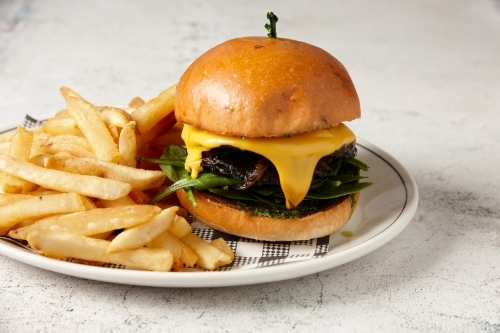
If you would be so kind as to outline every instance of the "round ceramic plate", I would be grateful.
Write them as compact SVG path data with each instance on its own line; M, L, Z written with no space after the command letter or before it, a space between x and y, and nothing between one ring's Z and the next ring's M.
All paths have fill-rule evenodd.
M295 278L330 269L361 257L381 247L395 237L408 225L415 213L418 202L418 190L412 177L400 163L386 152L364 140L358 138L358 158L370 166L370 171L363 173L374 185L362 191L357 208L349 222L339 231L330 235L330 250L326 257L271 266L237 270L209 272L156 272L136 270L126 270L91 266L52 259L38 255L4 239L0 239L0 253L24 263L63 274L94 280L124 284L165 287L207 287L245 285L277 281Z

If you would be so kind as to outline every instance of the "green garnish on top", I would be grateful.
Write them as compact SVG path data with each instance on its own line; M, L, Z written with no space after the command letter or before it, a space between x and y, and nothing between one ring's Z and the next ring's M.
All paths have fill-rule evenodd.
M269 32L267 36L270 38L277 38L276 25L276 24L278 21L278 17L272 12L268 12L267 15L267 19L269 19L270 23L266 23L265 26L265 27Z

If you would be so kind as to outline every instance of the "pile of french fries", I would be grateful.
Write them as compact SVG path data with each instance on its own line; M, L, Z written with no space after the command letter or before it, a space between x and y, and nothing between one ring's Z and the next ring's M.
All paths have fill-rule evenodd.
M148 165L137 165L136 155L150 156L172 143L179 143L179 127L175 124L174 109L175 84L147 102L136 96L126 108L95 106L67 87L60 88L67 106L39 127L31 129L20 128L0 135L0 235L27 241L30 247L40 254L57 259L77 259L90 264L108 263L139 269L157 271L179 271L191 266L211 270L232 263L235 254L223 239L217 239L209 243L193 233L186 219L186 210L167 201L149 206L149 191L162 188L166 180L163 171L147 169Z

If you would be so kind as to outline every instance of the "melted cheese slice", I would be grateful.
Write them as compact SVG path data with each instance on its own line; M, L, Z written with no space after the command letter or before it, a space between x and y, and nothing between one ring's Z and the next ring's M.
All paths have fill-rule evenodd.
M290 137L258 138L233 137L213 134L198 129L189 125L184 125L182 136L187 148L187 157L184 168L196 179L201 169L202 152L222 146L230 146L262 155L271 161L278 171L281 187L285 195L287 208L291 209L295 207L303 200L307 193L311 183L316 165L321 158L332 153L342 147L355 141L355 135L344 123L329 129L323 129L296 135Z

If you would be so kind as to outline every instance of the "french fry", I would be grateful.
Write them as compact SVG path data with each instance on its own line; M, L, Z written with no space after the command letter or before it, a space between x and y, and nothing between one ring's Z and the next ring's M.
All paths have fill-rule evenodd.
M64 230L71 233L88 236L125 228L130 228L136 225L147 222L159 214L162 210L154 206L142 205L127 206L112 208L106 208L83 211L76 213L50 217L38 220L36 223L26 227L11 231L10 236L17 239L26 239L29 234L37 230L47 230L56 228L60 230Z
M163 201L158 203L155 203L154 205L161 208L161 209L165 209L169 208L173 206L178 206L178 208L177 215L186 219L188 218L188 213L186 209L181 206L176 197L171 201L177 201L174 203L164 203Z
M27 194L18 194L4 193L0 193L0 206L3 206L11 204L20 201L32 198L32 196Z
M0 193L0 206L3 206L20 201L33 198L34 196L41 197L39 196L44 196L56 194L62 194L60 193L62 192L45 190L44 189L42 190L38 190L21 194L4 193Z
M107 107L97 107L99 115L103 122L107 125L112 125L119 128L123 128L126 124L132 121L132 118L130 114L123 110L115 107L105 106Z
M121 207L124 206L134 205L135 203L129 196L125 196L114 200L99 200L99 203L100 207L107 208Z
M171 207L171 208L164 210L149 221L125 230L116 236L111 242L108 248L108 253L114 253L129 250L137 249L145 245L170 227L176 215L177 207Z
M14 135L15 131L16 130L11 130L9 131L5 131L7 132L0 133L0 143L3 143L10 142L13 135Z
M166 272L170 271L173 263L173 256L170 251L163 249L157 249L143 248L135 250L116 253L107 253L106 251L110 242L105 240L92 238L65 232L55 232L57 231L45 232L38 231L28 235L28 242L31 247L38 252L50 257L63 259L68 258L74 258L93 261L123 265L140 269Z
M120 133L120 129L117 127L113 125L107 125L106 123L106 129L107 127L108 131L113 139L114 142L117 143L119 139Z
M25 193L25 195L38 196L42 196L56 194L60 194L63 192L53 190L49 190L42 187L38 187L36 190L29 192Z
M33 133L19 126L12 137L9 152L10 156L26 161L29 159L30 155L33 138ZM0 191L7 193L20 193L28 191L34 187L34 184L8 174L0 174Z
M77 93L71 89L67 87L64 86L60 88L60 91L62 95L68 104L70 98L75 98L80 99L86 101L86 100Z
M182 242L187 246L197 255L198 259L196 264L201 267L210 270L215 270L216 268L224 266L232 262L232 260L230 256L209 243L208 243L193 233L189 233L178 239Z
M45 196L35 197L13 203L12 204L0 207L0 226L12 226L26 219L41 218L51 215L77 212L85 210L81 197L77 194L73 193L65 193L63 194L58 194Z
M146 103L139 96L131 100L128 107L94 106L68 87L61 87L60 91L67 103L67 108L60 111L41 126L27 130L23 128L0 134L0 235L8 234L12 238L27 241L34 250L45 256L62 259L73 258L92 264L98 262L123 265L132 268L160 271L182 271L184 267L198 266L210 270L226 265L235 258L232 250L222 238L209 243L192 233L190 224L186 221L187 212L176 199L162 201L156 205L149 205L150 197L167 185L165 173L155 164L143 162L137 164L136 155L158 159L165 146L173 143L182 144L180 136L182 125L177 124L173 110L176 85L173 85Z
M176 216L172 225L169 229L169 233L170 232L178 238L180 238L191 232L191 228L190 224L186 221L186 219L180 216Z
M150 197L143 192L138 190L133 190L129 193L129 197L137 204L148 204L150 200Z
M134 109L139 107L146 103L145 102L141 97L135 97L129 102L128 106L131 108L135 108Z
M160 135L153 139L148 142L149 145L163 148L168 147L170 144L185 145L185 144L181 137L181 133L184 125L176 123L173 127L172 126L169 130L165 131Z
M19 194L24 192L26 187L26 191L28 191L35 185L31 183L18 178L9 174L4 173L0 173L0 192L7 193L17 193ZM28 183L30 186L30 188L28 188Z
M193 250L180 241L178 240L180 244L182 250L180 260L182 262L188 267L194 267L198 259L198 257L193 251Z
M194 267L197 260L197 257L191 249L185 245L177 238L171 233L167 230L159 235L150 242L146 244L146 247L153 248L162 248L170 250L173 254L174 260L175 265L180 266L184 264L189 267Z
M223 238L218 238L210 242L210 244L226 254L230 257L231 261L235 260L234 259L234 253L232 250Z
M137 190L143 190L159 186L162 184L166 177L164 173L160 171L143 170L94 159L53 156L45 159L45 167L48 169L53 169L77 174L102 177L108 179L114 179L131 185L132 189Z
M0 226L0 236L2 236L7 235L11 228L11 226Z
M0 153L7 154L9 154L10 150L10 145L11 145L10 141L6 142L0 142Z
M159 136L159 135L168 131L174 126L176 122L174 113L170 113L156 123L146 132L139 134L136 138L138 150L152 140Z
M25 220L21 222L17 223L13 226L12 226L11 230L13 229L17 229L29 226L29 225L33 224L37 221L36 217L35 219L31 219Z
M174 111L174 100L176 88L176 84L161 92L157 97L150 100L133 111L131 115L133 120L136 122L139 133L144 134L150 130L154 125Z
M167 249L172 252L173 256L174 263L180 266L184 264L180 259L182 252L182 248L180 244L184 244L174 236L166 230L148 242L145 246L149 248L162 248Z
M112 179L108 179L91 176L74 174L57 170L46 169L24 161L19 160L7 155L0 154L0 172L5 172L47 188L64 192L74 192L91 197L108 200L116 199L125 196L131 191L132 187L130 184Z
M98 239L102 239L105 240L109 238L113 233L113 231L109 231L105 232L89 236L90 237Z
M81 99L70 97L68 99L68 111L88 141L95 155L99 159L116 163L120 161L121 156L115 143L112 137L98 113L93 105Z
M43 133L36 133L33 137L33 148L40 152L47 154L55 154L62 151L70 152L69 153L74 156L79 157L96 158L91 147L88 142L84 137L73 135L54 135Z
M83 134L76 124L75 120L68 115L68 117L62 117L62 116L50 118L43 124L44 133L56 135L62 134L71 135L83 137Z
M28 160L30 155L31 150L31 146L33 139L33 133L27 130L20 126L19 126L15 132L11 139L10 154L12 156L24 160Z
M123 127L120 133L119 139L118 143L119 151L122 157L122 164L131 167L135 168L137 163L136 157L137 155L137 144L135 130L136 124L134 121L130 121Z
M86 210L90 210L97 209L97 206L95 204L89 197L85 196L81 196L83 205L85 206Z
M51 157L51 156L52 155L40 153L42 154L33 155L35 156L30 157L29 162L30 163L40 167L44 167L45 163L45 160ZM62 152L60 152L55 155L58 156ZM68 154L68 155L74 157L74 156L69 153Z
M36 190L27 193L25 194L32 195L47 195L56 194L60 194L63 192L53 190L49 190L43 187L39 186Z
M54 115L53 119L54 118L58 118L60 117L67 118L71 118L70 114L68 113L67 109L63 109L59 111Z

